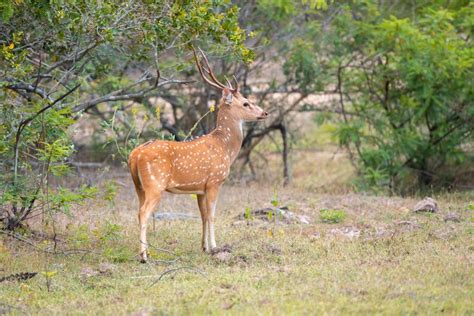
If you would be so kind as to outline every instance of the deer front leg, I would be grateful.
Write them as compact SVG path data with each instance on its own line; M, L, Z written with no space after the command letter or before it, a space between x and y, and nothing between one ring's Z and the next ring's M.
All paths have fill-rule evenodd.
M206 196L205 194L200 194L198 195L197 196L198 204L200 211L202 222L202 250L204 251L208 251L209 247L208 238L208 216Z
M209 247L207 250L208 252L214 248L216 248L215 234L214 229L214 225L216 209L217 200L219 188L217 185L216 187L212 187L208 189L206 193L206 197L208 216L208 227Z

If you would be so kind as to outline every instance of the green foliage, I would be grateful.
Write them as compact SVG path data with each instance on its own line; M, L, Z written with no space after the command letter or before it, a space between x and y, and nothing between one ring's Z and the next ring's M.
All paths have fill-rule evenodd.
M250 207L246 207L244 213L244 218L247 220L251 220L253 219L253 215L252 214L251 209Z
M124 229L122 226L106 221L103 226L99 228L92 231L98 241L100 245L103 249L103 255L108 259L114 262L125 262L131 260L134 256L133 252L124 242L123 233Z
M96 229L92 231L93 234L96 238L101 244L107 244L107 243L119 241L122 237L121 232L122 234L123 228L123 227L117 224L116 224L106 221L101 227Z
M115 205L115 198L117 194L117 185L115 181L111 180L105 182L104 199L110 204L113 206Z
M272 198L271 203L274 207L278 207L280 204L278 196L278 194L279 193L275 192Z
M328 209L324 209L320 210L320 217L323 222L333 224L343 222L347 215L345 211L344 210Z
M85 250L93 248L101 252L104 257L114 262L123 262L131 260L135 256L134 249L129 248L129 247L125 241L124 234L124 227L120 225L107 221L105 221L102 225L94 229L90 229L89 225L81 225L76 228L69 227L67 240L70 247L80 249L85 249Z
M253 54L244 44L246 33L238 25L238 8L227 1L197 2L154 1L136 2L100 2L87 0L57 1L0 1L1 17L4 22L0 36L0 187L0 220L8 230L19 226L23 221L44 211L69 211L69 205L87 197L89 193L68 191L51 185L53 179L66 175L69 171L68 158L75 152L68 130L81 114L105 102L117 102L117 111L124 111L125 99L139 102L160 89L160 85L175 84L174 79L165 79L185 69L184 52L189 49L189 43L204 43L210 46L217 44L237 57L247 62L252 60ZM137 144L141 131L133 125L126 128L118 127L113 131L126 136L126 146L116 146L121 156L126 156L130 148ZM129 69L147 69L138 80L129 74ZM105 199L112 201L115 190L112 186L108 186Z
M92 241L89 227L85 224L83 224L73 230L69 229L67 238L68 244L75 248L87 248L92 245Z
M305 4L309 4L310 8L313 9L318 9L327 10L328 8L328 1L324 0L302 0L302 3Z
M287 77L295 81L302 91L319 91L321 87L333 85L338 95L338 106L341 112L335 133L340 145L349 149L361 175L359 183L363 188L381 191L388 189L396 193L408 193L423 187L437 185L446 185L454 175L449 167L462 165L468 156L464 145L473 140L474 120L474 57L474 49L472 45L474 5L459 3L455 5L433 4L417 12L416 18L389 16L373 1L357 1L351 4L340 4L340 12L326 32L313 31L309 26L304 40L297 40L292 43L292 55L285 65Z
M117 263L121 263L126 262L131 260L135 257L135 253L130 248L125 245L120 244L116 244L108 247L104 250L103 255L108 259L112 261Z
M285 75L291 80L297 83L300 90L304 93L308 93L316 90L322 90L321 81L317 79L320 78L321 74L320 64L315 56L313 44L301 39L293 42L290 58L284 65Z

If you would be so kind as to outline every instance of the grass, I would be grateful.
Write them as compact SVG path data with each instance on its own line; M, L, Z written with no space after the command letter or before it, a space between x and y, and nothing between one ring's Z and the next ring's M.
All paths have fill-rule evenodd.
M472 205L474 200L474 192L447 194L435 196L442 210L435 214L414 214L409 209L418 201L413 198L367 196L348 192L348 187L328 193L326 179L324 175L316 179L317 185L307 186L308 177L295 177L296 183L287 189L266 185L263 181L248 186L226 185L220 194L216 231L218 245L228 244L233 250L226 260L200 252L201 220L156 221L149 229L150 252L154 262L143 264L138 263L138 226L136 216L137 201L128 177L124 172L113 171L117 194L112 201L100 197L74 209L74 217L60 216L56 218L55 230L58 234L58 250L78 248L86 251L68 256L47 254L17 240L7 237L0 239L0 277L21 272L40 272L28 281L5 281L0 284L0 313L23 314L214 314L439 314L474 314L473 291L474 234ZM236 217L247 209L252 210L272 206L277 191L279 206L288 206L292 212L309 217L311 224L286 224L280 221L242 220ZM165 195L159 211L198 213L196 202L192 196ZM323 209L343 212L346 216L341 223L325 223L319 214ZM39 248L54 249L52 239L25 236L36 241ZM36 222L31 227L52 233L52 224ZM444 222L446 213L457 213L461 222ZM92 181L109 181L99 172Z
M320 212L320 217L323 222L328 223L338 223L343 222L346 217L346 215L345 211L341 210L322 209Z

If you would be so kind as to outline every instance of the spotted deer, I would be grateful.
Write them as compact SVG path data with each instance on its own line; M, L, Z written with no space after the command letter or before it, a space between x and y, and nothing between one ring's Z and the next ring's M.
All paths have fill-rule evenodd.
M241 147L243 138L242 125L244 121L255 121L265 119L269 114L240 94L238 83L235 79L235 89L226 77L227 86L218 81L210 66L207 58L203 52L199 50L202 57L198 58L195 50L194 55L197 68L203 80L211 86L222 91L222 97L218 106L217 121L216 128L208 134L194 140L182 142L158 140L149 141L135 148L129 156L128 164L139 200L140 254L142 263L147 261L147 222L151 214L157 206L164 191L179 194L196 194L202 221L202 250L209 253L216 246L214 224L218 193L229 172L231 166ZM201 63L203 58L206 66Z

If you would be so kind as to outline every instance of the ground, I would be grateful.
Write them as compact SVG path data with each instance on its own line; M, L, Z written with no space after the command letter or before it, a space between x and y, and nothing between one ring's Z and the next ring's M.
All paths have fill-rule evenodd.
M135 315L172 314L279 314L474 314L473 289L473 210L474 192L433 194L441 210L437 213L415 213L411 210L419 198L388 197L349 192L350 187L327 190L321 187L324 183L309 185L309 175L318 172L295 166L295 184L285 188L262 181L246 183L229 182L220 192L215 236L219 246L226 245L227 250L214 255L205 254L200 250L201 224L197 218L158 220L150 225L149 233L151 261L145 265L138 262L138 245L137 200L128 176L123 169L106 172L117 184L116 195L112 203L103 198L97 198L74 208L72 216L56 217L54 229L57 233L56 254L45 253L54 250L54 243L49 237L20 235L36 242L37 249L22 241L6 236L0 239L0 277L23 272L39 272L35 277L25 281L12 280L0 282L0 313L25 314L131 314ZM199 214L195 197L188 195L165 195L158 213L176 213ZM253 210L269 207L274 208L284 206L297 216L305 216L309 223L286 221L276 215L260 219L250 216ZM319 213L324 209L342 211L347 216L338 223L324 222ZM51 236L53 227L47 216L42 223ZM101 173L92 180L100 182Z

